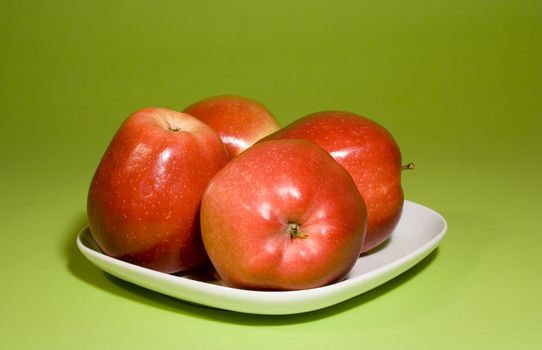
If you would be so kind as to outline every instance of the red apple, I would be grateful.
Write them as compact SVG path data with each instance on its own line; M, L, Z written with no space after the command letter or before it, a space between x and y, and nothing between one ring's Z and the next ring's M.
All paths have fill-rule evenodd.
M319 145L329 152L334 158L339 163L350 173L367 205L368 213L368 228L362 250L363 253L379 245L389 238L397 224L402 212L404 197L401 182L401 154L398 145L392 136L384 127L372 120L352 113L339 111L325 111L308 115L292 123L284 128L265 138L265 140L290 139L303 139L311 141Z
M184 112L192 115L204 122L217 132L225 145L230 158L234 157L265 136L279 129L280 127L278 122L268 109L258 102L251 99L239 96L227 95L211 97L197 102L184 109Z
M321 147L303 140L285 140L258 143L229 162L210 182L203 196L201 210L201 227L204 244L212 263L221 278L227 285L251 289L292 290L312 288L325 285L343 278L357 261L365 233L367 216L365 204L350 175Z
M108 255L135 264L163 272L170 273L196 268L208 261L202 242L199 227L199 207L203 192L209 181L228 160L224 147L216 133L209 127L190 115L166 109L150 108L135 112L124 122L112 140L96 170L89 189L87 207L90 230L99 247Z

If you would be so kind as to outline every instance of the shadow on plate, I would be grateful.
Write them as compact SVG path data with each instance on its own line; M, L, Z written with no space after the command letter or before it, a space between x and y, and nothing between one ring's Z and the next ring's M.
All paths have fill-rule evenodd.
M78 249L76 243L76 237L80 230L87 225L87 216L83 213L74 219L73 224L66 236L64 250L67 260L67 267L70 273L91 286L124 298L155 308L184 315L223 322L246 325L278 325L310 322L336 315L354 308L359 307L392 291L399 286L409 281L425 269L438 255L438 247L423 260L402 274L372 290L353 298L327 308L299 314L287 315L260 315L248 314L212 308L173 298L147 289L123 280L104 272L87 260Z

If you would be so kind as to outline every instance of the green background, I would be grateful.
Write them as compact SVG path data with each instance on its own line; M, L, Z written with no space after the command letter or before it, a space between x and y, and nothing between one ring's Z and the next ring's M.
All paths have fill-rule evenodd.
M542 75L542 3L538 1L232 1L0 1L0 349L186 348L309 349L347 348L388 349L540 349L542 314L541 247ZM439 249L411 270L380 287L334 307L306 314L278 317L246 315L187 304L113 278L90 264L77 250L74 237L86 224L85 203L89 181L113 133L128 114L142 107L155 106L181 109L200 98L226 93L249 96L266 105L284 125L308 113L326 109L342 109L372 117L391 131L401 146L404 160L417 163L416 170L403 175L406 198L437 210L448 220L449 230Z

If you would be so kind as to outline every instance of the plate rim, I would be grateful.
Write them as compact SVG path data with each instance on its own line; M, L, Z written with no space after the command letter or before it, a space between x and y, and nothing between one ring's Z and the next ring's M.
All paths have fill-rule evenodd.
M182 276L160 272L129 263L109 256L86 245L83 240L93 239L88 225L81 229L76 240L78 248L87 259L103 271L134 284L179 299L210 307L252 314L280 315L301 313L323 308L336 304L366 292L398 276L415 265L436 249L446 234L448 227L447 221L441 214L430 208L417 203L405 200L405 207L413 206L423 210L438 220L441 225L440 230L430 239L406 254L384 265L357 276L324 286L305 290L281 291L272 291L243 289L197 280ZM156 284L139 282L130 274L134 274ZM193 297L187 296L187 292L200 294ZM170 291L171 287L181 288Z

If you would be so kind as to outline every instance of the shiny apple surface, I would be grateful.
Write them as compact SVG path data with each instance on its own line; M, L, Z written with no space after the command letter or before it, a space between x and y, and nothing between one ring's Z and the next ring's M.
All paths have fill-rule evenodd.
M102 250L109 255L120 259L164 272L174 272L194 268L208 262L199 231L199 205L203 191L209 180L228 160L222 144L216 133L203 123L192 116L167 109L149 108L134 113L123 123L113 138L97 168L88 193L87 210L91 232Z
M391 234L401 215L404 198L403 190L401 184L401 153L398 145L391 134L383 126L368 118L353 113L341 111L324 111L311 114L297 120L263 139L264 140L291 139L303 139L316 143L328 151L338 163L348 170L355 182L368 208L368 226L367 233L362 250L364 252L374 248L385 241Z
M227 150L228 154L231 159L251 146L260 139L277 130L280 128L279 123L270 111L262 104L252 99L243 96L227 95L221 95L204 99L194 103L186 108L184 112L192 115L199 119L209 126L218 133Z
M367 215L365 205L350 176L324 149L312 143L301 140L281 140L258 143L229 162L210 182L203 196L201 208L201 227L204 244L211 261L224 281L238 287L265 289L303 289L317 287L337 280L345 276L358 257L366 228Z

